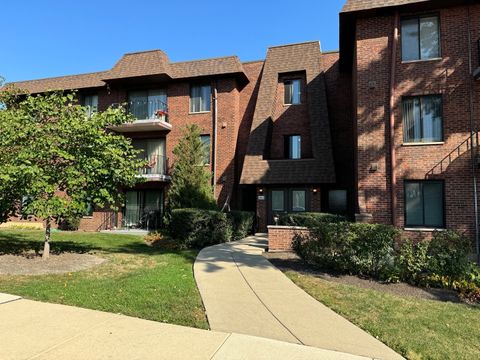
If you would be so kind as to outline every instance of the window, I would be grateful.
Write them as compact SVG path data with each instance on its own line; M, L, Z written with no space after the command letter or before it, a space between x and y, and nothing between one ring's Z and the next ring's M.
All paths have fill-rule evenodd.
M89 117L91 117L93 114L94 113L98 111L98 95L89 95L84 97L84 104L83 104L86 109L87 115Z
M156 139L136 139L132 140L132 144L135 149L142 150L137 156L140 159L147 161L147 165L141 171L142 175L166 175L167 170L165 152L165 138L160 138Z
M301 136L297 135L290 135L285 137L285 157L289 159L301 159Z
M305 212L306 210L306 191L304 190L292 190L292 211L295 212Z
M293 105L300 104L301 102L301 81L300 79L297 79L293 80L288 80L284 81L284 104L287 105Z
M94 208L94 207L93 203L89 201L87 204L87 205L83 214L84 217L89 217L93 216Z
M442 228L444 228L444 183L440 181L407 181L405 184L405 225L408 227Z
M438 16L425 17L409 18L402 21L401 30L402 52L402 60L404 61L425 60L439 58L440 56L440 45L439 22Z
M206 165L210 164L210 148L211 144L210 139L210 135L201 135L200 137L203 145L204 151L204 165Z
M285 194L283 190L273 190L271 193L272 199L271 204L273 213L274 212L284 212L285 210Z
M167 111L167 95L165 89L157 89L153 90L135 91L129 93L129 106L130 112L137 120L161 119Z
M434 96L426 96L406 98L403 99L403 121L404 141L405 143L428 142L443 142L442 105L442 97L436 95Z
M202 112L206 112L210 111L211 105L211 89L210 85L197 85L191 86L190 99L190 112L193 113Z
M346 213L347 211L347 191L345 190L330 190L328 193L328 197L329 211L332 213L339 214Z

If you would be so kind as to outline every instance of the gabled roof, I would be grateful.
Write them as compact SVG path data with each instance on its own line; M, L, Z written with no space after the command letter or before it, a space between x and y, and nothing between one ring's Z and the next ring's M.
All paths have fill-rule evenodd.
M247 151L242 171L240 184L308 184L331 183L335 181L335 175L330 133L329 119L324 75L321 66L321 58L320 46L318 42L310 42L269 48L265 62L260 83L259 91L250 133ZM302 71L306 72L308 108L312 138L313 158L298 160L273 160L266 158L271 130L274 106L278 84L279 74Z

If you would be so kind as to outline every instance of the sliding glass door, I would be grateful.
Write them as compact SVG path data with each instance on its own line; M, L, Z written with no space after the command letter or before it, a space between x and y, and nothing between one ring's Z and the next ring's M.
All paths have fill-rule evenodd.
M163 190L133 190L126 192L126 202L124 212L124 227L129 228L152 230L158 229L162 225L163 207Z

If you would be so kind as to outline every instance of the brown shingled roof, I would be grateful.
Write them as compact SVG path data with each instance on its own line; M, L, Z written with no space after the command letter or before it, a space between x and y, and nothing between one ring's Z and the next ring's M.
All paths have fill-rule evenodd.
M105 86L105 83L101 80L105 73L106 72L97 72L93 73L56 77L43 79L15 82L6 84L6 87L12 85L21 90L24 90L30 93L39 93L54 90L69 90L87 88L92 88Z
M245 159L240 182L242 184L307 184L330 183L335 182L335 175L331 142L328 109L324 76L320 63L320 47L318 42L311 42L269 48L266 58L261 81ZM269 143L268 138L272 124L272 113L275 100L279 74L298 71L306 71L308 107L312 137L313 159L291 160L273 160L264 158Z
M105 73L104 80L111 80L115 79L164 74L169 74L169 60L166 54L160 50L153 50L149 51L125 54L115 65L111 70Z
M237 56L233 56L184 62L170 63L166 54L160 50L152 50L143 52L131 53L125 54L115 65L112 69L107 71L94 73L59 77L9 83L6 85L13 86L31 93L39 93L54 90L67 90L87 88L101 87L105 86L108 81L113 80L158 75L163 75L173 79L179 79L231 74L239 77L241 81L248 81L243 68L242 64Z
M343 13L348 12L352 12L380 8L405 5L417 3L427 2L432 0L347 0L347 1L342 10Z
M242 73L244 72L242 64L237 56L230 56L228 57L218 58L201 60L184 62L172 63L170 65L170 73L173 79L204 76L234 73Z

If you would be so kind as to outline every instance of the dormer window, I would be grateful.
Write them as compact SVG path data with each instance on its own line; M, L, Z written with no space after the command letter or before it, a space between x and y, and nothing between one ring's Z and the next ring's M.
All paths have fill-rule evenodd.
M284 83L284 104L287 105L294 105L301 104L301 80L299 79L293 79L291 80L285 80Z

